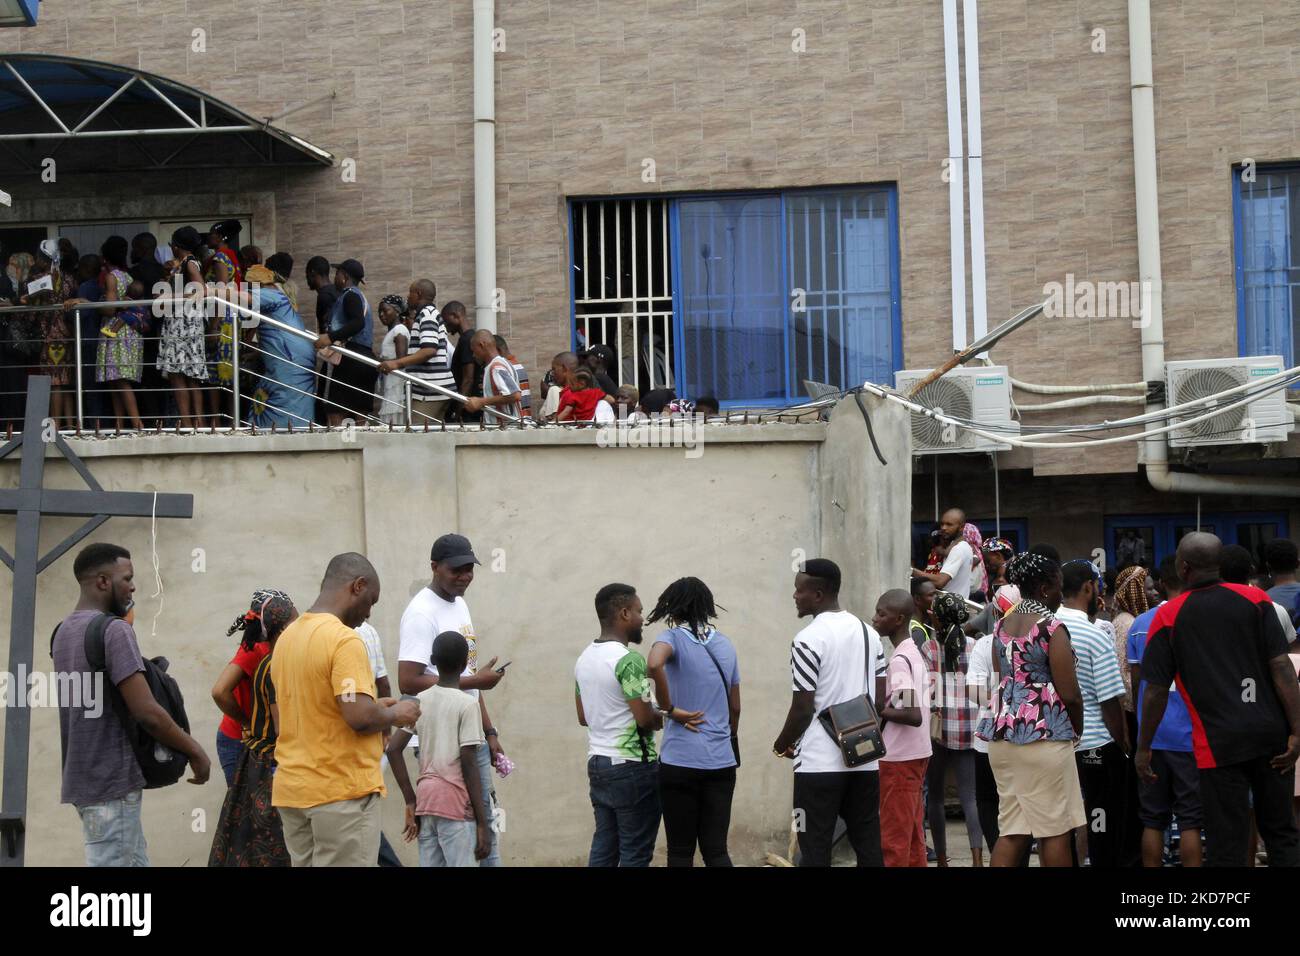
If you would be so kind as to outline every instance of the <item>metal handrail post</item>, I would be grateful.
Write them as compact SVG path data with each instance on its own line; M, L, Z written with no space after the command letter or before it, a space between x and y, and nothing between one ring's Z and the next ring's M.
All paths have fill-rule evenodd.
M405 414L406 424L409 425L413 423L412 388L410 381L404 381L405 395Z
M78 311L74 310L72 314L74 319L75 353L76 368L75 379L76 418L78 431L84 430L83 374L82 353L82 342L80 334L80 317Z
M234 314L231 318L232 340L231 353L232 375L233 409L233 418L232 427L236 430L240 429L241 419L240 382L239 346L243 323L241 316Z

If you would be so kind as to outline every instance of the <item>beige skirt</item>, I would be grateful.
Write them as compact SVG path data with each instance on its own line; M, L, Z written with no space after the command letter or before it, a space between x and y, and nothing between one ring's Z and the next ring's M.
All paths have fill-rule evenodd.
M1087 823L1072 741L1040 741L1028 744L1015 744L1004 741L994 741L989 744L990 765L996 780L999 797L999 833L1005 835L1028 835L1040 839L1061 835Z

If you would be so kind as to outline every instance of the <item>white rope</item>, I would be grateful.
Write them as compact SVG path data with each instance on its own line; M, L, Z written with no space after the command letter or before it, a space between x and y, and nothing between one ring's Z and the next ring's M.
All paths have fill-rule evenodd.
M157 637L157 622L163 608L163 584L160 572L160 565L156 542L157 531L156 508L158 497L158 492L154 490L151 514L151 538L152 560L155 578L156 592L150 597L158 599L158 606L152 621L151 630L151 641Z

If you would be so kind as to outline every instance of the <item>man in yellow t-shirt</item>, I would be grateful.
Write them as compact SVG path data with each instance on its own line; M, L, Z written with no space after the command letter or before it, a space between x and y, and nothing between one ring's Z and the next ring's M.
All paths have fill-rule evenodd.
M354 552L335 556L328 565L317 601L282 632L272 656L271 674L277 717L276 769L272 797L282 821L285 840L293 866L376 866L380 837L380 802L385 792L380 765L383 731L393 726L412 727L420 714L416 700L376 699L375 683L364 643L354 629L366 620L381 591L378 575L366 557Z

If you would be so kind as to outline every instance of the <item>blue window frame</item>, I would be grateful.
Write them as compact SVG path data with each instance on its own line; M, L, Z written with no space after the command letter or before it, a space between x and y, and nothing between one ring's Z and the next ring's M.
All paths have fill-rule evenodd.
M1297 324L1300 320L1300 254L1295 241L1300 235L1300 165L1265 167L1238 167L1233 171L1234 245L1239 331L1239 352L1243 355L1282 355L1286 368L1296 365ZM1242 180L1247 169L1252 170L1253 181Z
M689 195L667 198L673 329L671 365L679 396L693 398L712 393L724 406L789 404L804 398L803 380L810 379L845 389L866 380L888 384L902 364L897 192L893 185ZM575 240L571 286L578 343L577 270L597 259L588 244L596 241L597 229L585 221L585 204L602 201L573 199L570 206Z
M1146 515L1118 515L1105 518L1104 529L1108 566L1115 567L1131 562L1136 556L1141 563L1154 568L1166 555L1173 554L1183 534L1197 529L1196 514L1150 514ZM1202 512L1199 529L1216 534L1226 544L1241 544L1255 555L1257 566L1262 559L1264 545L1273 538L1290 536L1287 515L1280 512Z

